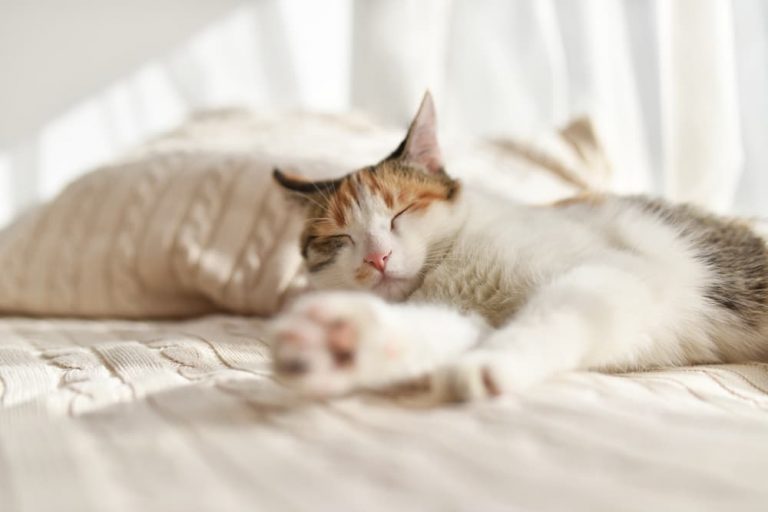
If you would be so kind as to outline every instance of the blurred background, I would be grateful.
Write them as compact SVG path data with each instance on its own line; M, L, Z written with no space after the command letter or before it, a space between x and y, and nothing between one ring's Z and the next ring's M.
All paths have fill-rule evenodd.
M79 174L159 132L175 126L196 110L232 106L271 110L359 111L386 125L405 126L427 86L435 93L443 133L459 136L526 134L544 130L585 112L594 118L614 165L617 191L651 192L741 214L768 216L768 2L761 0L79 0L0 0L0 224L28 205L51 196Z

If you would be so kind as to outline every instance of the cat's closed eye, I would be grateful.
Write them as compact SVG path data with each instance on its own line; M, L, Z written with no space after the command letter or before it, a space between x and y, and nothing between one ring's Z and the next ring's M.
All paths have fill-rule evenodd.
M338 248L346 244L355 244L354 240L351 235L347 234L339 234L327 237L322 240L322 243L332 246L334 248Z
M392 217L390 225L390 229L393 230L395 229L395 222L398 218L399 217L405 213L414 206L415 203L412 203L400 211Z
M352 237L347 234L340 234L326 237L313 237L308 240L305 253L310 272L316 272L329 265L334 261L337 254L342 248L348 245L354 245L355 243Z
M350 235L343 234L324 237L311 237L307 243L307 248L305 254L310 256L331 257L335 255L340 249L349 244L354 246L354 241Z

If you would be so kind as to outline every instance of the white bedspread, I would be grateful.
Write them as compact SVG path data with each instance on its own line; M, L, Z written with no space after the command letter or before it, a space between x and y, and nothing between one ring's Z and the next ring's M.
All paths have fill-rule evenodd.
M4 511L92 511L457 510L650 511L767 510L768 498L768 365L711 366L625 375L571 374L523 396L467 406L416 407L413 397L356 396L325 403L298 403L271 381L258 320L221 316L174 323L9 319L0 320L0 509Z

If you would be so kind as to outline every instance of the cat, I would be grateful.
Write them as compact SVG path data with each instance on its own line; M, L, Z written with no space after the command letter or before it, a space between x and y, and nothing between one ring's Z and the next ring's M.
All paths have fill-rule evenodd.
M329 396L384 387L427 376L434 394L450 400L475 400L506 393L518 393L560 373L575 370L619 371L707 363L743 361L764 358L768 347L768 253L765 242L743 221L716 216L687 205L675 205L641 196L598 195L577 197L549 205L523 205L466 187L446 173L436 134L436 115L432 97L427 93L401 144L384 160L334 180L313 182L275 170L274 180L304 207L306 218L300 246L313 292L301 296L271 323L275 375L308 395Z

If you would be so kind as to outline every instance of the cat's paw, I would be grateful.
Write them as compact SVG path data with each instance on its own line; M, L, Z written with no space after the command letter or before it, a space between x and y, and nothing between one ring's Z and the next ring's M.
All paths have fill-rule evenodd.
M366 294L347 292L323 292L302 297L274 321L271 327L271 342L275 375L283 382L307 394L318 396L338 395L352 390L361 385L365 372L372 370L366 362L376 357L375 352L381 336L381 313L386 304L378 298Z
M473 401L521 391L533 383L531 376L516 363L513 353L502 350L476 350L466 354L436 370L433 374L431 384L432 391L440 400L457 401Z
M492 358L482 352L468 354L436 370L433 375L431 385L432 391L440 400L457 401L471 401L499 395L502 391L497 383L496 374Z

